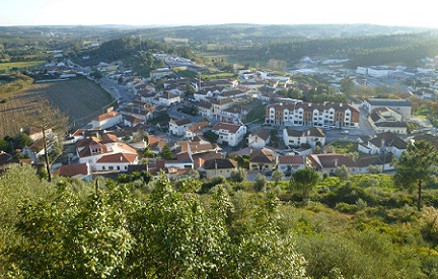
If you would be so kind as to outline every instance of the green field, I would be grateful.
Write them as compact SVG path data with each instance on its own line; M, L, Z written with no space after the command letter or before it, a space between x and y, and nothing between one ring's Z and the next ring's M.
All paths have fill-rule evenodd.
M35 61L30 61L14 62L0 63L0 71L12 70L28 68L43 64L45 63L45 61L39 60Z
M0 104L0 139L7 135L14 135L22 128L26 127L26 123L32 113L41 103L41 99L47 99L53 106L58 108L69 116L71 122L77 124L85 124L94 117L103 112L103 108L109 105L113 100L110 95L93 82L84 79L73 80L47 83L33 84L25 89L15 92L2 95L2 98L8 100L4 103Z

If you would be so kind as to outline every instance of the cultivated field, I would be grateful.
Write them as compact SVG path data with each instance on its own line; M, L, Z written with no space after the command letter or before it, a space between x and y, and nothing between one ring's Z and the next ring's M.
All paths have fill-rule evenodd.
M0 139L7 135L14 135L22 128L26 127L26 121L34 110L41 105L41 98L46 99L55 107L57 107L64 112L70 117L70 121L76 124L84 124L103 111L103 108L112 102L112 97L94 83L85 79L75 80L53 82L49 83L33 84L26 89L11 93L1 95L0 99L6 99L6 103L0 103Z
M28 61L12 62L0 63L0 71L10 70L15 69L19 69L30 68L35 66L40 65L45 63L45 61L39 60L37 61Z

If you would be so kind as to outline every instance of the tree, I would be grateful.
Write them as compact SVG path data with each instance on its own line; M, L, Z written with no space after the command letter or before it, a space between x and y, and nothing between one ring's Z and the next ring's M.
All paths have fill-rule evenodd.
M344 165L343 165L339 167L336 167L335 171L335 175L341 180L343 181L348 179L350 174L350 172L348 168Z
M341 89L340 87L341 92L347 95L352 95L354 92L356 87L354 82L352 78L350 77L345 77L341 82Z
M307 199L308 196L310 192L312 192L314 188L317 184L320 178L320 177L319 173L312 169L306 168L304 169L300 169L295 172L292 175L291 184L291 188L292 192L294 190L300 192L302 195L303 199Z
M174 155L170 149L170 148L169 144L166 143L163 148L160 154L160 157L165 160L172 160L174 157Z
M14 149L19 148L17 149L22 149L26 146L28 146L32 145L33 141L27 134L20 132L14 137L13 142Z
M42 138L44 150L44 158L45 160L48 178L48 182L52 180L51 167L51 161L49 157L48 146L48 141L47 137L46 132L51 129L54 131L65 132L68 127L68 117L58 109L52 107L47 100L41 99L40 102L40 107L36 108L33 114L32 119L29 123L25 123L41 130L42 134Z
M202 135L211 143L216 143L219 137L217 134L210 130L208 131L207 131Z
M285 176L283 172L279 169L277 169L272 173L271 177L274 182L274 186L277 186L279 181L283 179Z
M254 189L259 192L265 192L266 190L267 181L265 176L263 174L259 173L258 174L254 184Z
M230 175L230 180L234 182L243 182L247 177L247 172L246 170L242 168L238 168L237 170L233 170Z
M408 146L407 151L402 154L400 159L396 164L396 173L394 177L395 181L401 186L413 191L416 186L417 189L417 209L421 212L422 204L422 191L423 183L432 177L438 161L438 152L434 146L430 142L424 141L416 141Z
M369 168L369 173L372 174L378 174L382 172L382 168L380 166L376 165L370 165Z

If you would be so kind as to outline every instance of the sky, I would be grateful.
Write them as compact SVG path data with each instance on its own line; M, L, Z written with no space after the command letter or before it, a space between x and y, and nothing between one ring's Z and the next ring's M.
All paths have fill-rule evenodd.
M344 24L365 23L382 25L428 27L438 28L438 21L434 1L428 0L405 1L401 0L369 0L365 1L345 0L267 0L263 1L249 0L222 0L216 1L200 0L58 0L0 0L0 26L23 25L90 25L113 24L136 25L191 25L237 23L274 24Z

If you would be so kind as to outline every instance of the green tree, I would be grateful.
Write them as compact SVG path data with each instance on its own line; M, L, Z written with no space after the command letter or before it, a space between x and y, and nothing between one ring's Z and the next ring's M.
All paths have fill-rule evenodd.
M132 221L131 230L137 240L128 262L131 270L127 276L131 278L204 278L217 277L226 266L226 246L229 242L225 224L227 198L224 192L216 193L212 202L212 212L207 212L197 195L175 191L167 177L162 176L156 181L154 190L147 201L134 212Z
M26 146L29 146L33 144L33 140L26 134L21 132L14 137L13 142L14 149L22 149Z
M343 181L348 179L350 175L350 172L348 168L344 165L335 168L335 175L340 178L339 179Z
M263 174L259 173L258 172L257 177L254 183L254 189L259 192L265 192L266 190L267 180L265 176Z
M349 77L345 77L341 82L341 89L340 87L341 92L347 95L351 95L354 93L356 86L355 86L353 78Z
M216 143L219 137L218 135L210 130L208 131L207 131L202 135L211 143Z
M306 168L304 169L300 169L293 173L291 178L290 189L292 191L297 191L301 194L304 199L307 199L308 195L312 192L314 188L317 184L320 178L320 177L319 173L312 169Z
M284 179L285 175L280 169L276 169L272 174L271 177L274 182L274 186L277 186L280 180Z
M174 155L170 149L170 148L169 144L165 144L160 154L160 157L165 160L172 160L174 157Z
M115 277L123 267L126 258L133 244L133 238L127 229L127 220L124 213L124 208L129 204L124 188L120 187L109 193L95 193L83 200L63 189L51 199L40 200L35 202L26 202L21 209L19 222L17 228L28 244L17 248L13 253L12 257L19 272L29 278L60 277L78 278L82 277L95 278L106 278Z
M237 170L233 170L230 175L230 180L234 182L238 182L239 183L245 181L247 177L247 170L242 168L238 168Z
M382 167L381 167L377 165L370 165L369 168L369 173L372 174L378 174L382 172Z
M407 151L402 154L400 159L396 164L396 173L394 177L396 183L397 183L401 186L413 191L416 186L417 190L417 209L421 212L422 204L422 191L423 183L432 177L438 161L438 153L435 147L430 142L424 141L416 141L408 146Z

